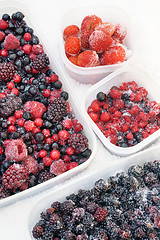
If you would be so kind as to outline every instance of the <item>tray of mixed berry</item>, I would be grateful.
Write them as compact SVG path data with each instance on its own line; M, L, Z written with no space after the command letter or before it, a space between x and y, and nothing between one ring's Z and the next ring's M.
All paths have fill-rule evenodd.
M65 76L54 59L51 55L51 51L47 51L47 44L39 38L38 31L38 26L33 26L32 19L27 9L21 4L8 4L4 2L1 7L0 12L1 16L0 21L0 200L0 206L22 198L54 185L78 173L88 166L92 159L95 151L95 138L80 110L74 99L72 91L65 80Z
M147 147L156 141L160 135L160 109L159 87L156 83L152 84L153 82L152 77L147 72L140 68L127 66L118 70L117 70L90 88L85 95L83 105L83 110L88 117L93 130L108 150L112 153L121 156L126 156L137 152Z
M160 151L160 147L156 146L151 149L144 150L143 152L137 153L132 156L125 158L120 162L115 164L110 168L101 170L84 177L80 180L76 180L73 186L71 182L56 191L40 199L31 211L28 221L29 229L32 239L75 239L79 240L96 239L115 240L126 239L135 240L139 239L152 240L160 240Z

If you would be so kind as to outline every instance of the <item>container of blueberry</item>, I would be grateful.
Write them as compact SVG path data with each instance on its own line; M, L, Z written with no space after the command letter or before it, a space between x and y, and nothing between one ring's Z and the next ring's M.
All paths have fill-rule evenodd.
M110 168L101 170L84 177L79 182L78 178L73 184L69 182L55 192L40 199L31 211L28 222L30 233L33 239L109 239L117 240L122 239L153 239L158 240L160 237L160 214L159 210L160 198L160 146L154 147L135 154L126 158L117 164L115 164Z
M121 156L125 156L136 153L150 145L158 139L160 135L160 106L158 103L160 102L159 91L158 92L159 87L154 83L151 76L145 71L139 68L127 66L116 71L105 78L90 88L85 95L83 105L82 104L83 110L88 117L93 130L108 150L112 153Z
M59 39L62 58L68 74L77 81L87 84L94 84L106 76L120 67L127 65L132 59L134 50L132 25L128 14L120 7L106 4L106 5L85 6L71 9L64 14L61 20L60 27L60 35Z
M90 163L94 155L96 143L95 137L87 122L73 97L72 91L65 80L65 75L61 70L55 59L51 55L51 51L47 50L47 44L44 39L39 39L38 26L34 25L31 17L27 8L18 2L1 2L0 12L1 16L0 21L0 86L1 84L0 93L0 207L41 191L65 180L85 169Z

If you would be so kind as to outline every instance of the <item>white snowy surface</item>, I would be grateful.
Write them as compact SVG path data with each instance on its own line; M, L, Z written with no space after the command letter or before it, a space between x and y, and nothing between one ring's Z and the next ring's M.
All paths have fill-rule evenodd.
M53 53L62 68L64 67L61 61L59 45L57 32L59 27L59 21L64 12L73 7L88 5L104 4L111 3L120 6L126 10L130 17L133 24L134 36L135 52L134 59L132 64L142 68L151 74L154 80L159 84L160 80L160 49L159 45L160 41L160 17L159 13L160 5L159 0L151 0L153 1L145 0L113 0L109 1L105 0L82 0L78 1L72 0L44 0L46 1L38 0L18 0L22 3L29 9L35 21L39 23L39 30L41 35L45 35L46 41L48 44L49 49L52 49L51 55ZM15 203L0 209L0 239L7 240L29 240L30 236L28 230L28 217L32 208L37 201L39 199L47 194L52 192L60 186L54 186L48 190L32 196L24 200L18 201ZM112 163L116 161L118 162L118 158L113 155L111 155L97 138L97 149L96 154L90 166L83 172L70 180L74 185L74 180L80 178L82 176L86 176L92 173L108 167ZM91 86L77 83L75 80L71 79L67 76L69 79L71 87L76 97L80 101L85 92ZM154 85L154 82L150 83Z

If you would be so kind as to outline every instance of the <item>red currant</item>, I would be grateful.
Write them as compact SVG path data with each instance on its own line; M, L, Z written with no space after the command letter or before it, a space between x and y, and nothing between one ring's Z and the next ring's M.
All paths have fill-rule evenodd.
M51 160L58 160L60 157L60 152L59 151L55 149L56 150L52 150L50 153L50 157L53 159Z

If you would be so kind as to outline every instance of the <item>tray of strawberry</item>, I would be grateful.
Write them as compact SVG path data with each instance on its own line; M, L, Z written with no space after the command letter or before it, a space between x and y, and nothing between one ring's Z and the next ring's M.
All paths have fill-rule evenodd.
M88 166L94 154L95 140L92 132L83 117L73 98L71 89L67 85L65 81L65 77L61 72L58 65L53 58L49 58L49 54L40 40L29 20L27 13L19 11L14 11L16 7L10 7L7 13L2 13L0 21L0 200L0 206L47 188L76 174Z
M83 181L76 181L73 187L70 183L53 193L47 195L39 200L32 210L29 217L28 222L29 229L32 239L75 239L79 240L84 239L111 239L115 240L124 239L130 239L135 240L139 239L152 240L156 240L160 239L160 162L160 150L159 146L152 149L145 150L132 156L128 157L119 163L114 165L110 168L101 170L91 174L86 177L83 177Z

